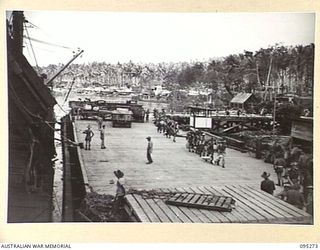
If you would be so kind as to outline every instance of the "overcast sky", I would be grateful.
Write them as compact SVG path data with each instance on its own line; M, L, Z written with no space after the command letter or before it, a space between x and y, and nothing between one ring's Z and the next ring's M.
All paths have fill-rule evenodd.
M90 62L94 61L115 63L120 62L167 62L190 61L203 61L209 58L225 56L234 53L240 53L247 49L253 51L279 43L286 45L309 44L314 42L314 14L306 13L135 13L113 12L76 12L38 11L34 12L26 11L24 13L27 20L39 28L28 28L30 37L43 41L76 49L79 47L85 51L82 58L77 59L74 63ZM43 44L33 41L32 44L39 66L51 64L65 63L72 58L72 50ZM31 64L36 64L29 44L24 51Z

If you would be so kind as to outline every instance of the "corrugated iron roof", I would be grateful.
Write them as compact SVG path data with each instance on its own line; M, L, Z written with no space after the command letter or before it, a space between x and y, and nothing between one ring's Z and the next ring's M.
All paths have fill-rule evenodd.
M246 102L253 94L251 93L238 93L236 96L235 95L231 101L231 103L237 103L242 104Z

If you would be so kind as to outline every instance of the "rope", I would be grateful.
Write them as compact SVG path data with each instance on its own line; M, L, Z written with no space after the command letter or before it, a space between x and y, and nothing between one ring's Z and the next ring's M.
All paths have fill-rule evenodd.
M64 49L73 50L72 48L65 46L52 43L43 41L35 38L29 37L29 34L28 37L24 36L24 37L29 39L29 40L43 44L44 44L55 47L59 47Z
M32 43L31 42L28 30L25 23L24 22L24 26L27 34L27 38L29 39L29 43L31 47L32 52L35 60L36 66L38 70L40 69L38 65L38 64L35 53L33 47Z
M40 115L36 115L32 112L26 107L25 106L21 100L17 95L15 91L11 85L9 85L10 90L11 90L14 95L14 98L18 101L18 105L24 109L29 115L39 120L44 123L51 129L55 132L57 132L50 124L49 122L43 119ZM75 145L77 145L77 143L67 138L60 133L58 134L66 141L71 143Z
M61 105L57 102L58 107L66 114L68 114L68 112L63 109Z

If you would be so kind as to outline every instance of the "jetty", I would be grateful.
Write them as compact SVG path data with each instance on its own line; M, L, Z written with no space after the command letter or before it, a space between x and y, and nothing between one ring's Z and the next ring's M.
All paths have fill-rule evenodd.
M119 169L124 172L126 181L126 188L154 193L155 192L167 194L181 193L189 201L200 200L201 195L210 195L232 197L235 203L231 212L215 211L193 207L186 207L167 204L166 197L146 197L138 192L127 194L125 208L132 221L141 222L169 222L192 223L281 223L308 224L312 223L312 216L305 212L271 195L260 190L261 174L265 171L271 174L270 178L275 181L276 177L272 165L251 157L247 154L228 148L227 151L225 168L207 162L197 155L188 151L185 138L180 137L174 142L166 137L161 133L157 133L156 127L151 123L133 123L131 128L113 128L110 121L105 121L106 128L105 139L106 149L101 149L98 126L97 121L87 120L74 120L68 131L76 143L84 143L84 136L83 131L90 125L95 135L91 142L91 150L86 150L80 147L66 147L70 150L65 150L65 155L72 154L78 156L78 162L73 164L79 164L79 170L81 174L84 188L83 193L95 191L100 194L108 194L115 195L115 188L113 171ZM151 137L154 145L154 151L152 155L154 163L146 164L147 135Z

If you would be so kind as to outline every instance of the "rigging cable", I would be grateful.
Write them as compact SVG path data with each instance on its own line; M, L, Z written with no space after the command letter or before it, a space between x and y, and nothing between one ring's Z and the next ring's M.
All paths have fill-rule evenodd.
M46 124L49 128L55 132L57 132L54 127L52 127L50 123L42 118L39 114L37 115L32 112L26 107L17 94L14 89L11 85L9 85L9 89L10 89L12 93L14 98L15 98L18 103L17 104L26 112L31 116L41 121ZM68 142L73 144L76 145L77 143L67 138L60 133L59 134L61 137L62 138Z
M28 30L25 23L24 22L24 26L27 34L27 38L29 39L29 43L33 54L37 69L39 70L41 68L39 68L37 60L35 54L32 44L30 38ZM39 71L38 73L40 73Z
M51 46L63 48L63 49L74 50L71 48L66 46L60 45L57 44L44 41L34 38L33 38L29 36L27 38L31 40L32 41L44 44Z

